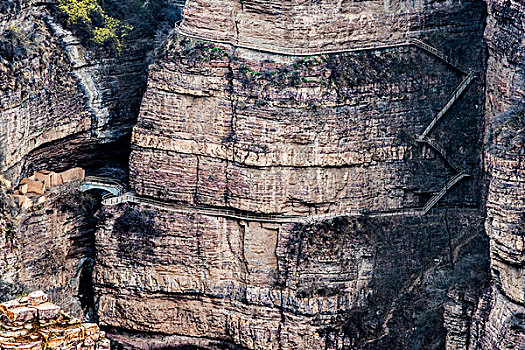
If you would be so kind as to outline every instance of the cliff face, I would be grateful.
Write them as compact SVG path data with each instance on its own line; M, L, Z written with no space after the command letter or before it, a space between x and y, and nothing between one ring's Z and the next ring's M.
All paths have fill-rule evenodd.
M340 349L352 347L363 349L437 349L444 346L445 334L441 308L450 287L471 285L480 290L486 281L482 212L476 208L480 203L483 75L470 84L429 132L421 143L415 142L468 75L437 56L483 72L483 6L481 2L405 4L377 8L371 3L328 2L278 3L189 1L183 22L151 69L139 119L133 131L129 183L139 196L180 203L184 207L198 208L192 212L161 209L158 204L105 207L101 228L96 235L98 258L95 270L95 286L100 320L122 344L147 347L159 343L199 345L210 348L228 345L251 349ZM292 49L304 40L292 31L299 15L316 30L315 37L323 37L323 31L342 32L334 27L358 14L374 13L378 14L368 31L385 19L411 18L411 30L399 30L388 37L389 48L366 50L359 47L387 41L372 35L364 43L364 34L353 31L335 46L357 50L335 54L315 54L305 57L273 52L261 42L285 41ZM310 225L255 222L247 217L253 214L287 214L340 213L349 211L370 213L360 218L339 219ZM374 214L421 207L455 175L463 171L472 177L448 190L433 215L378 218ZM216 29L230 20L229 9L235 7L240 45L214 42L210 33L232 36L231 31ZM440 49L447 48L450 60L417 45L397 42L406 34ZM242 219L209 214L202 209L233 209ZM333 12L338 19L327 27L312 25ZM292 39L266 27L280 24ZM310 50L327 46L313 40ZM274 10L279 20L272 21L269 12ZM150 335L138 340L134 332Z
M415 140L430 123L464 77L462 73L419 47L403 46L388 49L304 57L278 55L230 46L203 42L179 35L172 39L166 52L151 69L148 86L138 122L134 129L130 162L130 183L138 194L167 200L234 208L247 211L269 213L299 213L356 210L392 210L421 206L458 170L469 172L473 180L458 189L458 196L450 195L449 201L464 204L478 203L479 153L481 129L482 79L476 80L432 131L430 137L444 147L445 159L434 150L417 144ZM450 34L450 41L469 53L454 52L454 57L462 57L474 68L481 70L482 47L480 33ZM198 16L196 5L190 2L185 10L186 17ZM436 28L432 38L420 35L433 44L439 35ZM472 26L471 32L480 29L480 22ZM454 163L459 169L453 170L447 161ZM464 25L458 17L458 29Z
M436 33L453 32L469 33L479 26L482 20L483 6L481 1L444 2L431 0L409 1L375 1L323 0L319 1L301 0L268 1L260 0L230 0L226 1L206 0L188 1L184 13L184 21L181 28L189 34L240 44L254 45L266 48L287 48L300 51L309 50L341 49L358 46L389 42Z
M490 239L491 253L492 291L485 298L489 306L479 305L486 313L479 312L473 327L473 347L482 349L505 348L522 348L525 343L525 221L524 213L525 207L524 125L525 121L525 3L518 1L488 1L489 15L485 35L489 50L487 73L486 119L488 124L486 157L485 161L490 184L488 190L486 231Z
M23 292L38 289L46 291L52 299L63 305L64 309L74 316L80 318L84 317L93 318L93 302L91 272L94 260L94 234L97 222L94 214L98 206L96 198L79 193L75 188L79 184L75 183L68 186L62 186L47 195L48 199L45 204L33 206L30 210L12 214L13 220L9 230L2 235L2 240L6 240L0 251L0 284L3 288L2 299L8 299Z
M2 1L3 6L12 6L12 10L2 15L0 27L4 49L2 57L0 77L0 93L1 105L0 110L2 121L0 128L0 141L2 145L2 170L12 172L14 180L21 170L23 158L34 149L49 143L72 136L85 135L90 127L91 119L85 106L83 97L77 87L77 83L71 72L71 68L66 55L42 19L43 6L38 7L31 1L16 2L12 1Z
M90 165L99 166L121 154L125 155L130 151L127 142L109 147L105 145L129 138L132 125L135 121L146 80L147 54L153 44L139 39L117 58L95 56L94 52L85 49L76 37L59 25L53 17L48 4L27 0L21 1L3 0L0 28L2 40L0 71L0 114L3 121L0 125L0 143L2 147L1 167L4 174L15 182L21 173L41 168L66 169L80 164L86 167ZM70 156L64 157L63 149L70 150Z
M173 31L149 68L147 90L141 100L153 40L136 40L117 59L85 49L74 34L61 27L42 2L6 0L0 2L0 55L0 136L2 169L12 180L34 168L59 170L80 164L95 169L129 151L129 179L135 203L102 206L98 217L94 198L65 187L32 211L12 212L0 197L0 297L13 296L27 289L43 289L75 315L97 319L124 348L201 347L207 349L522 349L524 342L524 149L523 142L525 82L524 5L518 0L490 0L484 39L485 4L482 0L444 1L224 0L189 0L183 22ZM321 221L314 214L333 215Z
M113 338L135 347L152 346L147 340L154 333L167 345L201 344L207 348L227 344L253 349L337 349L353 347L362 349L417 348L438 348L443 345L445 331L439 314L449 285L460 283L474 287L482 286L485 276L487 243L479 229L482 219L473 212L448 212L444 210L425 218L366 219L341 219L309 225L293 224L282 226L198 215L175 214L150 207L125 205L105 208L104 227L97 232L96 294L100 296L98 307L101 324L111 330ZM146 337L115 335L125 330L150 334ZM187 337L166 336L172 334L183 335Z
M20 179L35 170L48 169L58 171L80 165L91 170L127 162L131 129L136 119L147 76L146 70L155 42L141 32L135 35L118 57L101 50L88 49L74 34L61 26L51 3L28 0L1 0L0 5L0 165L1 173L14 182L12 186L1 191L13 191ZM13 211L6 199L2 201L2 231L0 239L0 299L6 299L32 289L43 289L75 316L93 318L93 298L91 276L94 254L94 233L96 222L94 211L97 207L92 198L80 195L76 187L63 187L56 193L47 193L48 201L43 205L35 205L30 210Z

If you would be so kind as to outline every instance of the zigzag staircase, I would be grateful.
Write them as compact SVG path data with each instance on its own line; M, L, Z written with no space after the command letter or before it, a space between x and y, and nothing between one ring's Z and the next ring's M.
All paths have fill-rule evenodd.
M423 215L427 213L445 196L449 189L463 179L470 177L470 175L460 170L458 166L453 160L449 158L444 148L428 136L441 119L450 109L476 77L475 72L469 72L452 94L452 95L445 105L436 115L431 122L425 129L422 134L417 137L417 142L426 144L437 152L457 174L448 181L443 188L426 203L422 209L422 213ZM456 67L458 67L457 63L453 63L448 57L442 54L436 49L415 39L414 44L437 56L448 63Z

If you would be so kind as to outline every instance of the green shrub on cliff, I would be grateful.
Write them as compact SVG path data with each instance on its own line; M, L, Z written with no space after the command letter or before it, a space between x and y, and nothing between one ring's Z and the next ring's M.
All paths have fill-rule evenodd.
M79 30L80 34L88 37L90 41L99 46L107 46L119 54L123 46L123 38L131 31L132 26L123 21L106 14L104 10L96 0L58 0L57 8L64 17L66 26Z

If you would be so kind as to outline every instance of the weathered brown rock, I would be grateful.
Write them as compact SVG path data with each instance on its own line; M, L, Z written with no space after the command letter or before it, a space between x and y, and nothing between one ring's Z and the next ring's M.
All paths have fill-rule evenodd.
M139 121L133 132L133 149L130 161L130 182L137 193L166 200L235 208L248 211L271 213L304 213L368 209L373 211L422 206L452 175L451 169L434 151L417 145L414 139L429 124L435 110L439 110L461 79L459 74L428 54L416 49L403 48L392 51L314 57L307 59L266 54L188 40L179 37L151 71ZM476 159L480 128L474 116L481 114L475 107L482 95L475 84L467 92L452 113L463 113L456 119L451 116L438 125L435 134L458 163L464 163L473 180L457 189L459 197L449 197L456 202L472 203L478 200L476 191L468 189L478 180L478 170L468 159ZM464 138L448 132L450 128L463 130ZM205 91L207 95L197 96L193 91ZM393 66L392 71L385 72L384 66ZM341 72L339 67L349 67ZM375 186L384 182L389 185Z
M45 194L45 186L42 182L34 180L27 178L25 178L20 181L21 186L19 187L22 194L26 194L30 193L34 194L43 195Z
M32 0L4 0L2 6L11 9L0 15L0 40L12 42L21 54L16 57L1 57L0 62L0 136L1 151L0 168L9 180L17 181L21 173L29 173L39 168L67 169L77 165L102 164L100 158L117 157L130 151L116 147L123 138L128 138L137 113L146 79L147 52L152 49L153 41L137 40L124 50L120 58L98 57L84 48L73 34L63 29L52 16L51 6Z
M57 305L45 301L48 296L40 292L34 292L28 296L0 304L0 348L17 350L38 349L50 349L109 350L109 342L96 324L88 323L82 324L79 320L74 319L63 313Z
M5 293L9 293L11 288L15 293L30 289L41 289L47 292L54 301L60 302L68 312L78 318L92 317L92 296L82 292L91 285L90 273L94 256L93 238L96 222L93 216L96 209L94 199L76 189L63 185L49 194L45 203L40 198L34 202L40 205L34 205L30 199L24 196L14 196L19 200L28 200L29 204L24 208L32 210L22 211L16 221L11 222L10 231L3 229L0 241L0 284L6 287Z
M381 43L386 43L410 37L418 37L433 32L437 29L454 27L459 32L465 33L479 27L483 20L481 10L483 5L481 1L444 2L438 1L388 1L384 2L370 1L361 1L357 2L332 0L315 1L311 0L189 0L186 5L183 15L182 29L189 33L219 40L227 40L234 43L254 45L265 48L289 48L299 50L309 49L313 50L338 49Z
M525 135L523 131L525 126L525 72L523 63L525 62L525 2L513 0L507 1L489 0L487 25L485 36L489 51L487 71L486 112L487 130L485 164L489 184L486 202L487 216L485 227L490 240L492 287L479 302L470 325L469 343L457 348L454 342L447 343L448 349L525 349L525 174Z
M234 45L320 49L345 48L395 41L407 37L417 37L445 51L471 69L483 70L482 1L384 4L325 1L281 2L195 0L187 3L182 31L206 37L201 41L174 34L151 69L137 125L133 129L130 163L130 185L139 195L194 205L231 208L252 213L304 214L356 210L375 212L420 207L456 173L437 152L415 142L465 75L426 51L410 46L389 49L304 57L258 51ZM178 344L222 343L253 349L362 349L423 348L446 341L441 317L448 287L473 277L464 275L465 248L478 252L484 242L478 214L458 212L420 218L397 217L391 220L353 219L300 227L236 220L193 213L176 213L133 205L120 208L104 208L104 222L97 234L96 294L100 295L99 316L103 325L129 331L180 336ZM432 132L432 136L472 179L451 189L440 205L474 205L479 203L483 89L483 76L467 89ZM481 253L472 264L476 286L484 285L487 257ZM459 266L445 273L434 265L446 261ZM215 35L231 41L232 45L209 42ZM444 244L449 234L453 247Z
M275 225L194 214L180 214L143 207L126 205L122 207L104 207L104 226L97 233L97 264L95 268L95 289L99 298L99 317L102 325L134 332L174 334L187 336L172 342L182 344L198 344L203 341L233 344L251 349L325 349L339 349L353 344L358 348L366 348L367 341L377 349L387 348L389 343L404 348L409 343L444 342L444 330L439 317L433 320L434 331L414 334L410 329L428 323L432 311L422 315L418 310L433 310L430 304L444 302L447 287L435 285L436 281L448 286L455 279L469 280L484 270L486 259L480 218L470 211L448 212L448 216L458 269L449 270L444 211L425 218L398 218L390 220L362 219L341 219L314 225ZM124 341L147 349L148 336L136 341L132 337ZM480 265L469 270L462 269L472 255ZM401 322L404 313L414 315L411 324ZM420 282L424 287L413 289Z

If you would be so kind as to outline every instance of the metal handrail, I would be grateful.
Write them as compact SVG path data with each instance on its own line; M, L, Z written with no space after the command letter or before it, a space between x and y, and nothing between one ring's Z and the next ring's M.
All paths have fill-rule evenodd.
M334 54L372 50L385 49L406 46L416 46L426 51L439 58L456 69L466 74L470 71L445 54L434 47L418 39L412 38L404 39L388 43L374 44L354 48L340 49L322 50L312 51L308 49L302 49L286 47L275 45L264 46L251 44L243 42L230 40L213 35L206 37L188 33L181 28L181 21L177 21L174 29L177 34L203 41L209 41L221 44L231 45L242 48L281 55L296 56L312 56L328 54Z
M431 122L424 131L419 138L419 140L422 140L429 134L439 121L457 100L466 89L471 82L477 77L473 72L470 72L460 84L456 88L452 94L452 95L446 104L436 115Z
M442 147L433 140L427 137L419 137L416 142L424 143L426 144L440 154L442 157L449 165L455 172L460 172L460 168L459 167L447 154L444 148Z
M452 177L438 193L427 202L423 208L423 214L426 214L448 191L451 188L456 184L463 179L467 177L470 177L470 175L463 172L461 172Z
M103 186L110 187L116 189L117 193L118 196L122 195L125 191L126 188L123 184L116 180L98 177L92 176L88 176L83 180L82 184L92 185L97 186Z
M357 210L353 210L334 213L306 215L257 214L243 213L232 209L196 206L169 203L145 197L142 197L131 194L125 194L121 196L103 199L102 204L107 206L111 206L125 203L144 204L157 207L166 210L185 213L195 213L212 216L233 218L236 219L262 222L275 223L313 222L322 220L333 219L339 217L351 216L356 217L382 217L405 216L424 215L430 210L429 203L424 207L384 211L369 212ZM450 188L462 178L470 175L462 174L458 174L448 182L446 187Z

